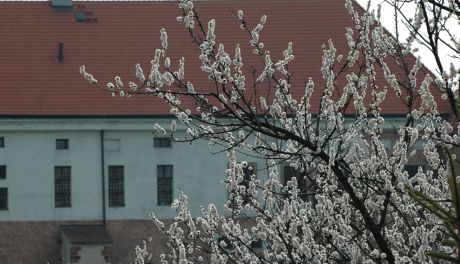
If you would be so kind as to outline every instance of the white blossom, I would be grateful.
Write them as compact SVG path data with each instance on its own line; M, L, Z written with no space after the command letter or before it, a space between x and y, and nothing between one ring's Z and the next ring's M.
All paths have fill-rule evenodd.
M168 36L166 31L163 27L160 32L160 37L162 48L165 50L167 50L168 46Z

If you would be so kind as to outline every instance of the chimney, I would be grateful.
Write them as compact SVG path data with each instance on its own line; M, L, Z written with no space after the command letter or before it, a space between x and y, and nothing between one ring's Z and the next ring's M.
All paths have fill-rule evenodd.
M58 47L58 56L57 56L60 63L63 63L64 61L64 44L63 42L59 42Z

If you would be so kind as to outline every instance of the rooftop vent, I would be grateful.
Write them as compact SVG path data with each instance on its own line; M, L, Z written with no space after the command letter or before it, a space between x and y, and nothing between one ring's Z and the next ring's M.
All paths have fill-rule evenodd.
M51 0L52 8L56 11L72 11L73 7L73 5L72 0Z
M88 11L86 10L86 6L83 4L76 4L74 7L74 14L75 20L76 22L85 23L97 22L99 20L95 16L92 11Z
M86 22L86 12L84 11L75 11L74 13L75 17L75 21L78 22Z

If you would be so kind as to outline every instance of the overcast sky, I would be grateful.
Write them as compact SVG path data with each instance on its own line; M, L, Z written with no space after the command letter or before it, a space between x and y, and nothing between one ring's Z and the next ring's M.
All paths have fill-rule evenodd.
M420 50L415 55L420 57L423 64L436 73L436 68L432 66L437 65L434 58L428 49L420 45L416 45ZM389 32L394 32L394 11L386 5L386 9L384 4L382 6L382 23ZM455 60L447 55L447 50L445 47L444 49L440 48L440 53L442 53L442 60L448 62L447 65L453 62L457 69L460 68L460 60L458 59ZM376 9L378 4L384 2L383 0L374 0L370 2L373 9ZM451 25L454 30L453 31L454 34L459 34L460 30L460 25ZM413 14L415 10L414 4L413 7L407 6L407 14ZM355 0L364 7L368 6L367 5L368 0ZM401 34L404 38L407 37L407 32L400 30Z

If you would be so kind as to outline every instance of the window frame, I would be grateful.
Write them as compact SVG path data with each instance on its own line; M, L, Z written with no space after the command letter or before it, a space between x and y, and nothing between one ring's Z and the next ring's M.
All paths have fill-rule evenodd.
M65 150L69 149L69 139L67 138L59 138L57 139L56 140L56 150ZM61 145L62 144L64 145Z
M173 201L173 165L169 164L158 164L157 167L157 206L170 206ZM170 169L169 174L167 169Z
M71 182L72 184L71 177L71 166L55 166L54 173L54 192L55 208L68 208L72 207L72 191Z
M125 198L124 165L109 165L108 168L108 207L125 207Z

